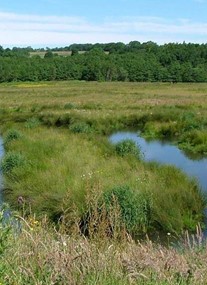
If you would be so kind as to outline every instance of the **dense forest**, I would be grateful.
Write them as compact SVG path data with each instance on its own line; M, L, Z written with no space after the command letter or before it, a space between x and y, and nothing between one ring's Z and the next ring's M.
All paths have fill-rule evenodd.
M156 81L171 82L207 82L207 44L180 43L172 43L161 45L151 42L142 43L134 41L127 44L122 43L92 44L73 44L67 47L50 49L49 48L36 50L30 47L24 48L13 47L12 49L0 47L0 82L25 81L37 81L68 80L105 81L111 81L152 82ZM67 56L63 56L57 53L59 51L70 51ZM39 54L40 51L45 52L43 59Z

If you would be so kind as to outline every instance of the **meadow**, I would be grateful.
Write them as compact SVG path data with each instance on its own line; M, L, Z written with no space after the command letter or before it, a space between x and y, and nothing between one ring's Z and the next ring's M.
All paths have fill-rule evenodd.
M127 141L118 145L110 145L108 137L111 133L121 130L138 130L147 138L169 139L190 155L207 156L207 84L136 83L67 81L63 82L14 83L0 84L0 130L4 140L5 155L1 163L4 180L4 201L8 203L16 218L22 222L22 233L18 235L12 233L13 228L1 226L0 250L4 261L0 267L3 284L132 284L205 284L206 277L199 264L204 264L206 257L206 247L202 243L191 248L191 238L187 237L187 248L180 251L153 244L148 240L137 244L138 239L147 235L153 238L164 235L169 247L172 240L188 231L193 233L204 226L203 211L206 205L206 198L195 181L174 167L145 162L140 153L131 141ZM200 241L201 229L195 241ZM25 259L25 254L31 257Z
M54 51L52 52L55 56L56 55L64 57L71 56L72 51ZM31 57L38 56L42 58L44 58L44 57L46 53L46 51L32 51L34 52L29 52L29 56ZM80 51L77 53L81 54L85 53L84 51Z
M44 57L46 53L46 51L33 51L35 52L31 52L29 53L30 57L36 56L40 56L41 58L45 58ZM69 56L71 55L71 51L56 51L58 52L53 52L53 53L58 55L61 56Z
M23 83L1 84L0 89L0 107L1 131L4 138L6 154L2 162L2 167L5 178L5 200L16 209L20 207L17 197L23 197L25 208L37 214L47 214L53 221L57 221L63 217L68 221L68 228L73 228L74 224L83 223L85 228L94 219L105 219L112 223L109 213L113 216L113 208L120 208L120 223L129 230L130 234L142 234L153 230L179 234L184 230L194 230L197 224L202 221L202 211L205 203L205 199L195 181L191 179L175 168L168 166L161 166L151 163L145 163L141 157L133 152L133 145L126 151L125 146L121 145L123 154L108 142L108 135L118 130L128 129L141 130L144 136L152 138L173 138L177 144L187 152L196 154L205 155L207 148L207 114L206 110L207 84L118 83L86 82L70 81L72 82ZM114 200L113 204L108 205L108 200ZM105 207L104 212L99 209Z

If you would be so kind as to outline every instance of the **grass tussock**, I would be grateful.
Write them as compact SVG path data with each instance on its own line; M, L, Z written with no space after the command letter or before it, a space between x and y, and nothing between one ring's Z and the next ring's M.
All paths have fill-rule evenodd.
M15 168L20 168L26 165L26 160L24 156L20 153L19 152L9 151L11 152L7 152L4 158L2 159L1 164L1 169L3 173L3 174L7 175L11 175L12 171L14 171Z
M10 129L6 134L4 140L4 144L6 145L11 142L17 140L21 138L22 136L21 132L20 132L16 129Z
M123 157L127 155L131 155L137 157L138 159L141 158L141 151L134 141L127 139L129 140L124 140L120 142L115 145L115 149L118 155L122 156Z

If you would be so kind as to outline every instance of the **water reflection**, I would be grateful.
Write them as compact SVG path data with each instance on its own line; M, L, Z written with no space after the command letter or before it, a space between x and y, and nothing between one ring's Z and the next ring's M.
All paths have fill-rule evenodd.
M201 187L203 191L207 192L207 159L205 158L198 159L192 157L190 158L170 142L165 142L157 140L146 140L138 135L137 133L131 132L118 132L110 136L110 140L113 144L121 141L125 139L131 139L140 147L146 161L154 161L158 162L162 164L166 164L175 166L182 170L188 175L192 177L196 178Z

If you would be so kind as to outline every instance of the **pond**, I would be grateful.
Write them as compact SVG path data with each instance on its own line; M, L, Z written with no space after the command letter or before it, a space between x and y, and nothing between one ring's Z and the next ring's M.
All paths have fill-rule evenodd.
M192 177L196 178L203 192L207 192L207 158L198 159L192 158L186 156L183 151L179 150L176 146L169 142L156 140L151 140L149 141L141 137L138 133L132 132L118 132L110 136L110 141L113 143L117 143L121 141L126 139L130 139L134 141L141 150L144 156L144 161L155 161L162 164L166 164L175 166L180 169L188 175Z

